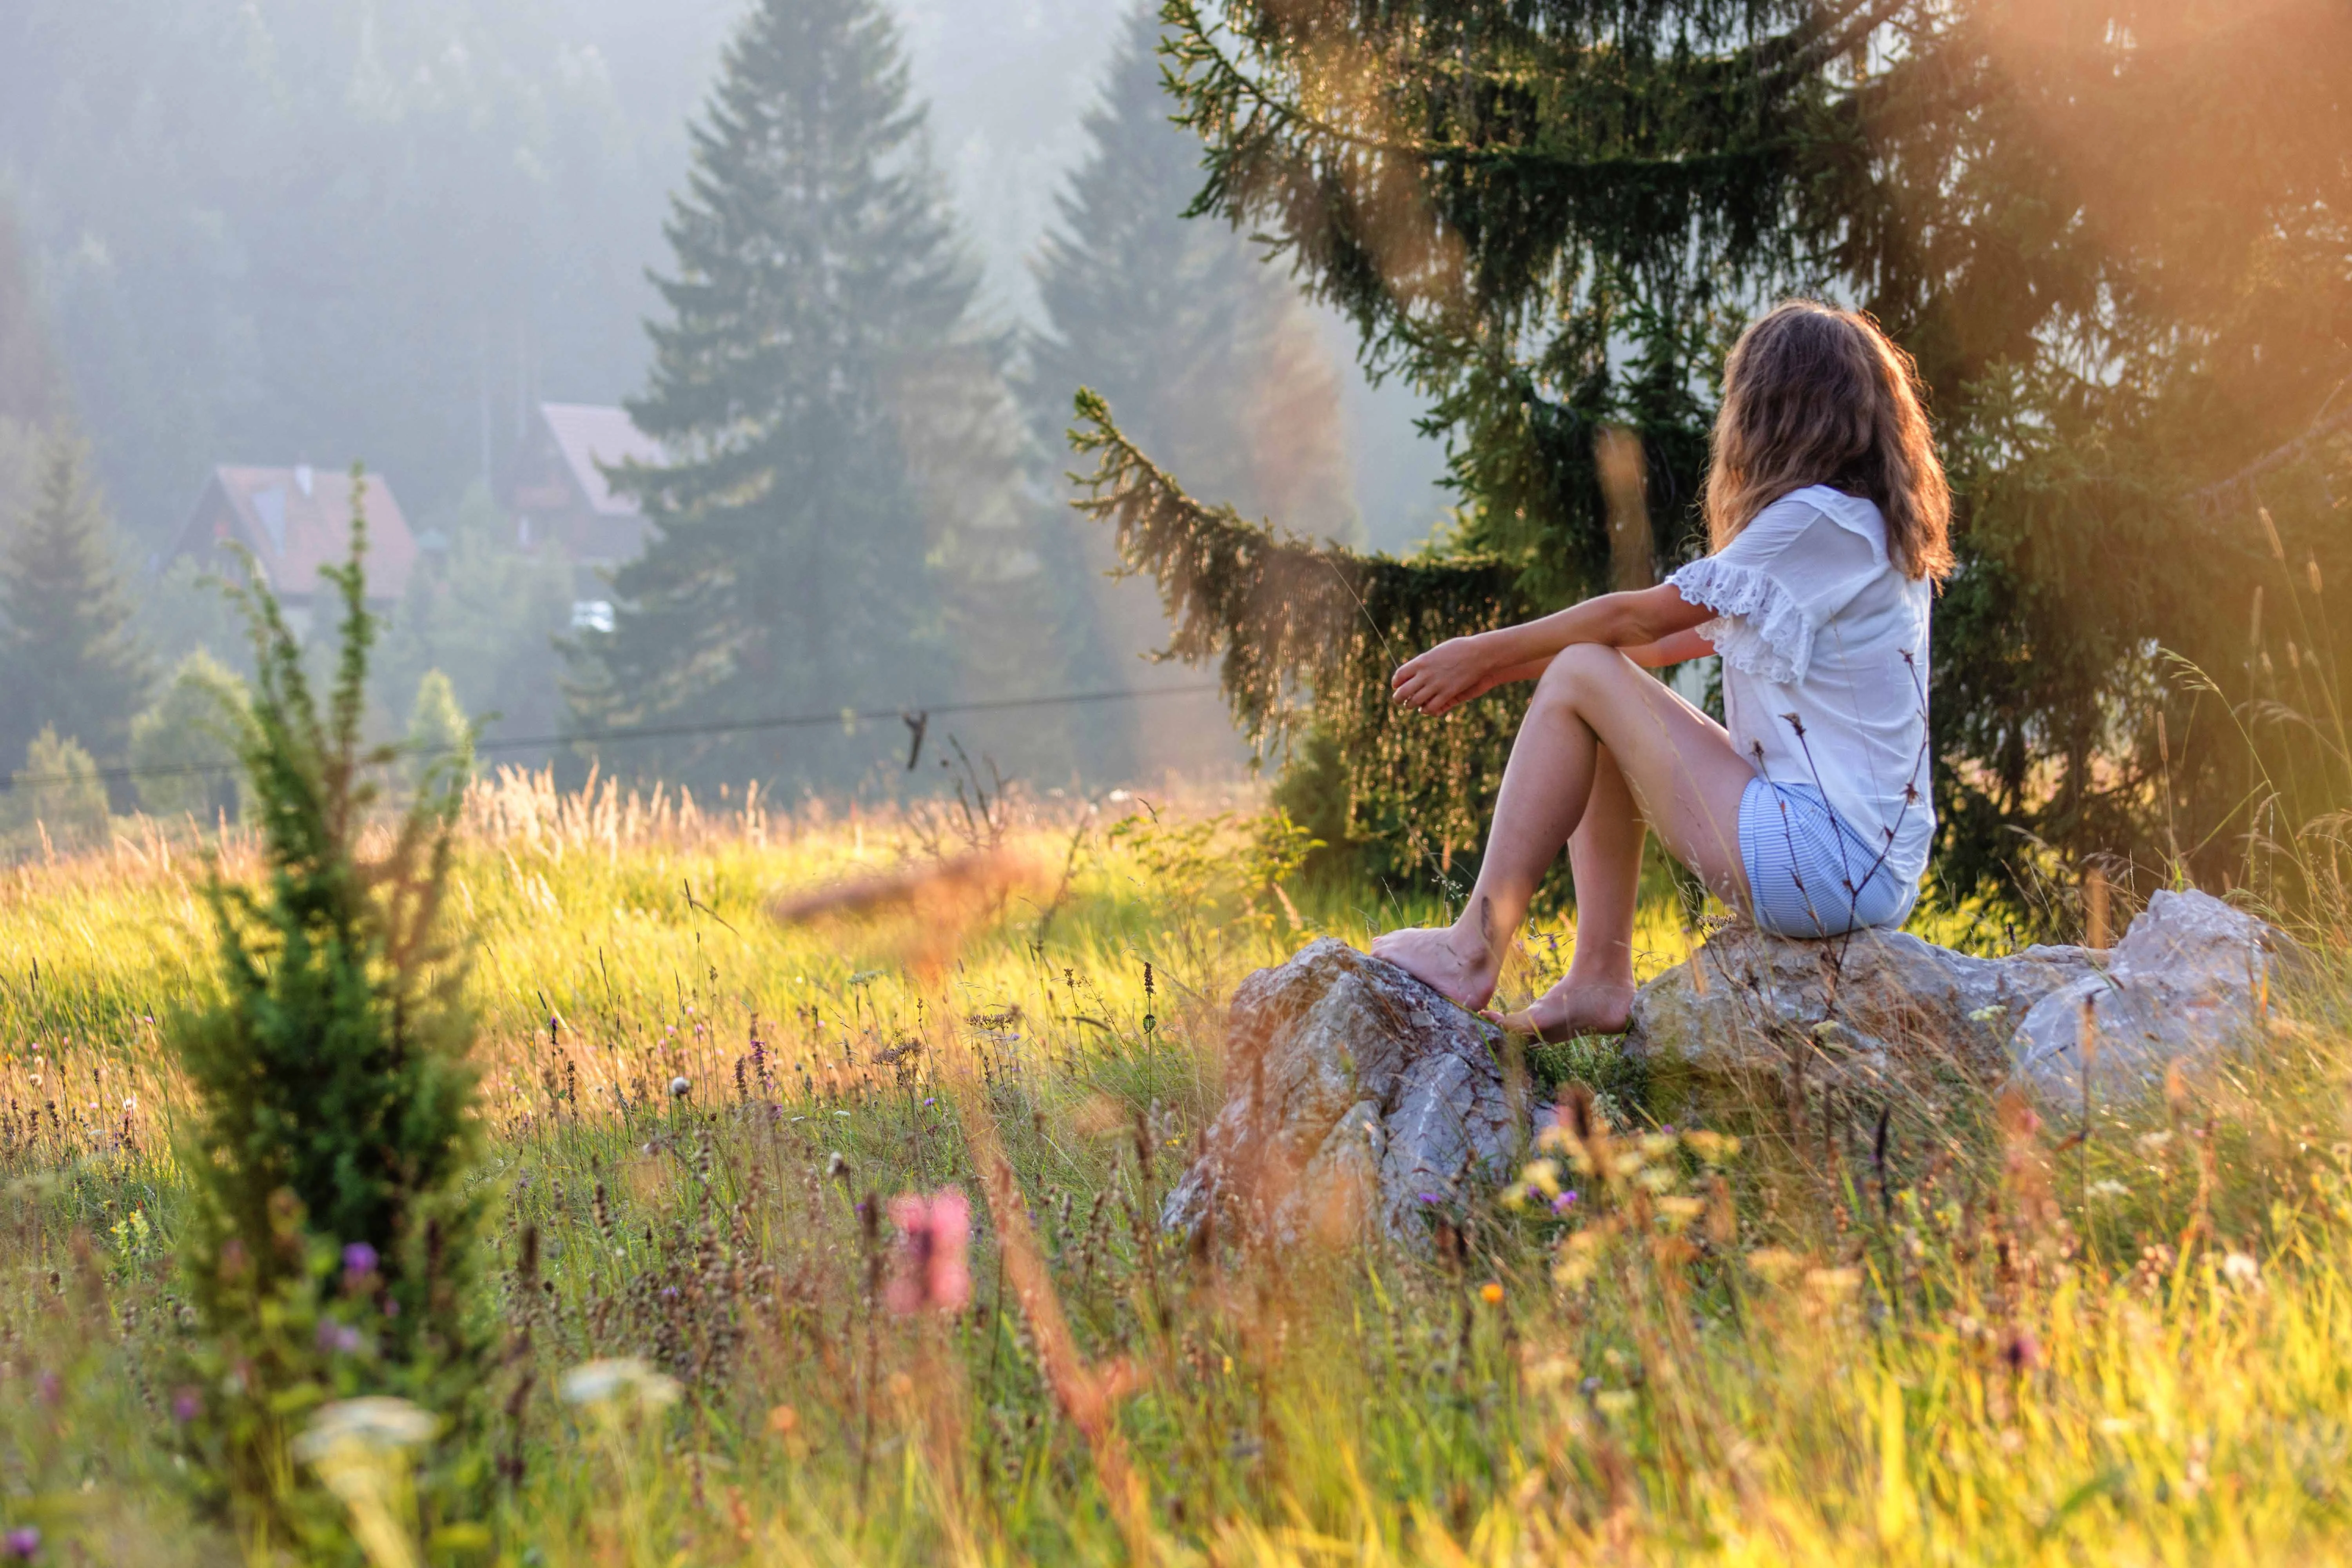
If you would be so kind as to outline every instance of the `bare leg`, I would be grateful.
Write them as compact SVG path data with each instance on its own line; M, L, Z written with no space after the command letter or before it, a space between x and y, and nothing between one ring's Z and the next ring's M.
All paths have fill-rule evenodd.
M1583 816L1568 845L1575 891L1575 926L1569 973L1531 1006L1501 1019L1506 1026L1547 1039L1565 1039L1582 1034L1621 1032L1626 1026L1635 991L1632 936L1638 899L1642 853L1647 829L1614 755L1603 745L1597 755L1593 783Z
M1374 954L1402 966L1465 1007L1480 1008L1490 999L1505 947L1516 935L1540 879L1583 820L1599 784L1603 747L1612 758L1635 807L1632 826L1605 806L1620 831L1595 831L1596 875L1615 887L1620 904L1601 903L1630 945L1633 890L1624 879L1627 861L1638 871L1639 822L1647 821L1673 852L1725 900L1745 909L1748 897L1738 846L1738 802L1755 773L1720 727L1612 648L1580 644L1562 652L1539 680L1507 769L1479 876L1460 919L1450 928L1389 932L1373 942Z

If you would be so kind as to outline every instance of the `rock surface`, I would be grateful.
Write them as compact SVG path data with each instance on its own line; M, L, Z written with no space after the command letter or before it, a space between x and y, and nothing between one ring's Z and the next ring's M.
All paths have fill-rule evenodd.
M1997 1081L2009 1071L2009 1041L2028 1011L2042 995L2094 974L2093 953L2076 947L2035 946L2001 959L1972 958L1900 932L1870 930L1827 941L1788 940L1738 924L1715 935L1688 961L1647 984L1636 997L1625 1048L1654 1069L1685 1069L1707 1079L1782 1074L1801 1047L1810 1071L1867 1087L1895 1073L1945 1072L1973 1082Z
M2001 959L1971 958L1898 932L1869 931L1825 942L1789 941L1737 925L1716 935L1690 960L1642 988L1624 1049L1653 1068L1715 1081L1783 1076L1796 1064L1817 1080L1879 1089L1931 1078L1984 1088L2011 1080L2070 1103L2084 1092L2081 1047L2088 1007L2092 1088L2104 1098L2159 1082L2168 1063L2200 1065L2254 1033L2279 942L2272 929L2207 894L2158 892L2110 953L2041 945ZM1213 1216L1282 1243L1352 1240L1374 1227L1405 1240L1424 1236L1423 1212L1467 1201L1507 1174L1527 1130L1512 1111L1496 1057L1498 1033L1400 970L1327 937L1242 984L1229 1013L1225 1102L1162 1212L1164 1225L1191 1233Z
M2047 1096L2080 1095L2084 1087L2084 1042L2088 1039L2091 1089L2103 1098L2126 1095L2160 1083L2169 1064L2179 1061L2193 1066L2253 1037L2260 1025L2280 937L2263 921L2200 892L2158 892L2108 955L2105 970L2079 977L2042 995L2023 1016L2010 1045L2018 1077Z
M1353 1240L1372 1226L1402 1239L1424 1234L1416 1211L1468 1199L1487 1184L1506 1178L1516 1148L1511 1116L1494 1048L1499 1034L1401 970L1327 937L1312 943L1282 965L1254 973L1238 987L1228 1017L1225 1104L1204 1134L1200 1155L1165 1203L1164 1225L1190 1233L1213 1215L1221 1226L1238 1222L1278 1242Z
M2265 923L2200 891L2158 891L2110 952L2039 945L2000 959L1970 958L1900 933L1870 931L1824 942L1792 942L1737 926L1710 940L1691 961L1652 982L1637 997L1626 1047L1655 1066L1685 1068L1709 1077L1785 1071L1800 1041L1818 1047L1807 1055L1824 1076L1868 1082L1946 1070L1984 1084L2015 1081L2043 1096L2074 1100L2084 1090L2079 1053L2086 998L2091 1008L2093 1089L2107 1097L2158 1082L2171 1061L2199 1065L2244 1038L2258 1018L2276 935Z

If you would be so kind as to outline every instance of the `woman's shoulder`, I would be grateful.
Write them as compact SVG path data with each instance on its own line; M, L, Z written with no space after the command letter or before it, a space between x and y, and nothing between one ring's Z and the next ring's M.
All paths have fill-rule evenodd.
M1759 511L1751 526L1768 521L1778 530L1795 531L1809 526L1817 517L1825 517L1847 531L1870 542L1874 555L1884 561L1888 549L1885 520L1877 504L1867 497L1853 495L1828 484L1814 484L1788 492Z

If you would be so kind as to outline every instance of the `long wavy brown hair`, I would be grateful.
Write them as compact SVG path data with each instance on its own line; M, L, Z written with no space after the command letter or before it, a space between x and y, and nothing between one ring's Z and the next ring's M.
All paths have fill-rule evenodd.
M1890 552L1908 576L1941 582L1954 566L1949 542L1950 491L1925 408L1916 363L1864 315L1800 299L1781 303L1742 332L1727 361L1722 404L1713 431L1705 502L1712 546L1718 551L1770 503L1801 488L1822 483L1873 500L1885 518Z

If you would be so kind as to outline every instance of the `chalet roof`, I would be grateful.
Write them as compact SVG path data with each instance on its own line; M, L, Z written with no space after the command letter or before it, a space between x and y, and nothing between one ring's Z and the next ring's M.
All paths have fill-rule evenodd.
M254 552L274 593L297 599L318 591L320 567L341 563L348 550L352 489L346 474L300 466L290 468L224 465L215 468L170 555L193 555L210 567L228 565L216 553L232 538ZM362 498L368 530L367 573L369 598L381 601L402 595L418 555L418 545L383 476L371 472L363 479Z
M541 413L580 491L598 515L634 516L640 510L634 500L613 492L599 464L616 466L632 461L656 466L665 460L661 446L636 427L625 409L611 406L548 403L541 405Z

